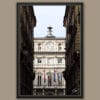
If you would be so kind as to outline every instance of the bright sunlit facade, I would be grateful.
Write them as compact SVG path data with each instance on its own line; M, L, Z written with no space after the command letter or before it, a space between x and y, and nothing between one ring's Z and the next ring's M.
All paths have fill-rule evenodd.
M52 96L52 93L56 95L58 94L65 95L65 80L64 80L62 72L65 70L65 38L58 38L52 35L50 31L49 30L49 34L48 35L44 37L34 38L34 68L36 76L34 82L33 81L34 87L34 92L35 94L33 95L37 95L41 94L46 95L51 94Z

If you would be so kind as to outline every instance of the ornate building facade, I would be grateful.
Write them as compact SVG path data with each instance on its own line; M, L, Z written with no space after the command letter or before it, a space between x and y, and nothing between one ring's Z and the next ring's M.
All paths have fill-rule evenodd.
M34 38L34 68L36 76L34 81L33 82L33 87L34 85L33 89L34 93L33 95L65 95L65 81L63 77L62 73L65 69L65 38L58 38L54 36L51 32L52 27L47 27L49 28L49 32L47 36L39 38Z

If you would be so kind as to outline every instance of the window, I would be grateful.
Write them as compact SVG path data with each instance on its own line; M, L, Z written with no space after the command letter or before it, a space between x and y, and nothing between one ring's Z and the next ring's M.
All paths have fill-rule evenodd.
M38 45L38 49L40 52L41 48L41 43L39 43Z
M39 87L39 75L37 78L37 84Z
M61 44L60 42L58 45L58 50L61 50L62 49Z
M38 58L37 61L38 63L42 63L42 59L40 58Z
M53 58L48 58L47 61L48 59L47 63L49 64L53 64Z
M80 12L78 12L78 22L80 25Z
M39 52L41 49L41 47L38 47Z
M41 75L39 75L41 73L39 73L37 78L37 85L40 86L41 86Z
M62 58L58 58L58 64L61 63L62 63Z
M80 24L80 7L78 7L78 17L77 15L78 19L78 24Z
M48 82L48 86L52 86L52 74L49 70L49 72L47 72Z
M62 73L57 73L58 79L58 86L62 86Z
M51 86L52 85L51 81L52 83L52 76L50 75L48 75L48 86Z

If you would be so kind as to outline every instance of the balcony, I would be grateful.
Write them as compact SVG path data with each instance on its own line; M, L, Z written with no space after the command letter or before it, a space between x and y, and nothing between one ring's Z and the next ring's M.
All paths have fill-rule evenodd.
M44 89L42 88L49 89L65 89L65 85L64 84L62 85L50 85L52 86L45 85L37 86L39 85L34 85L34 89Z
M42 69L43 68L44 70L44 66L46 68L54 68L52 69L57 68L65 68L65 64L34 64L34 68L41 68Z

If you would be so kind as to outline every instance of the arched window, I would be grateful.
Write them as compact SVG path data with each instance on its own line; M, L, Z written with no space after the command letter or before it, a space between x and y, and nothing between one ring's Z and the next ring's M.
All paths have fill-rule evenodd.
M41 77L41 73L38 73L37 81L37 85L40 86L41 86L41 80L42 82L41 78L42 79Z
M52 76L51 72L48 72L48 86L52 86Z
M39 76L38 74L37 80L37 84L39 87Z
M42 63L42 59L41 58L37 58L37 62L40 63Z
M58 74L57 72L58 80L58 85L61 86L62 86L62 73L60 71Z

